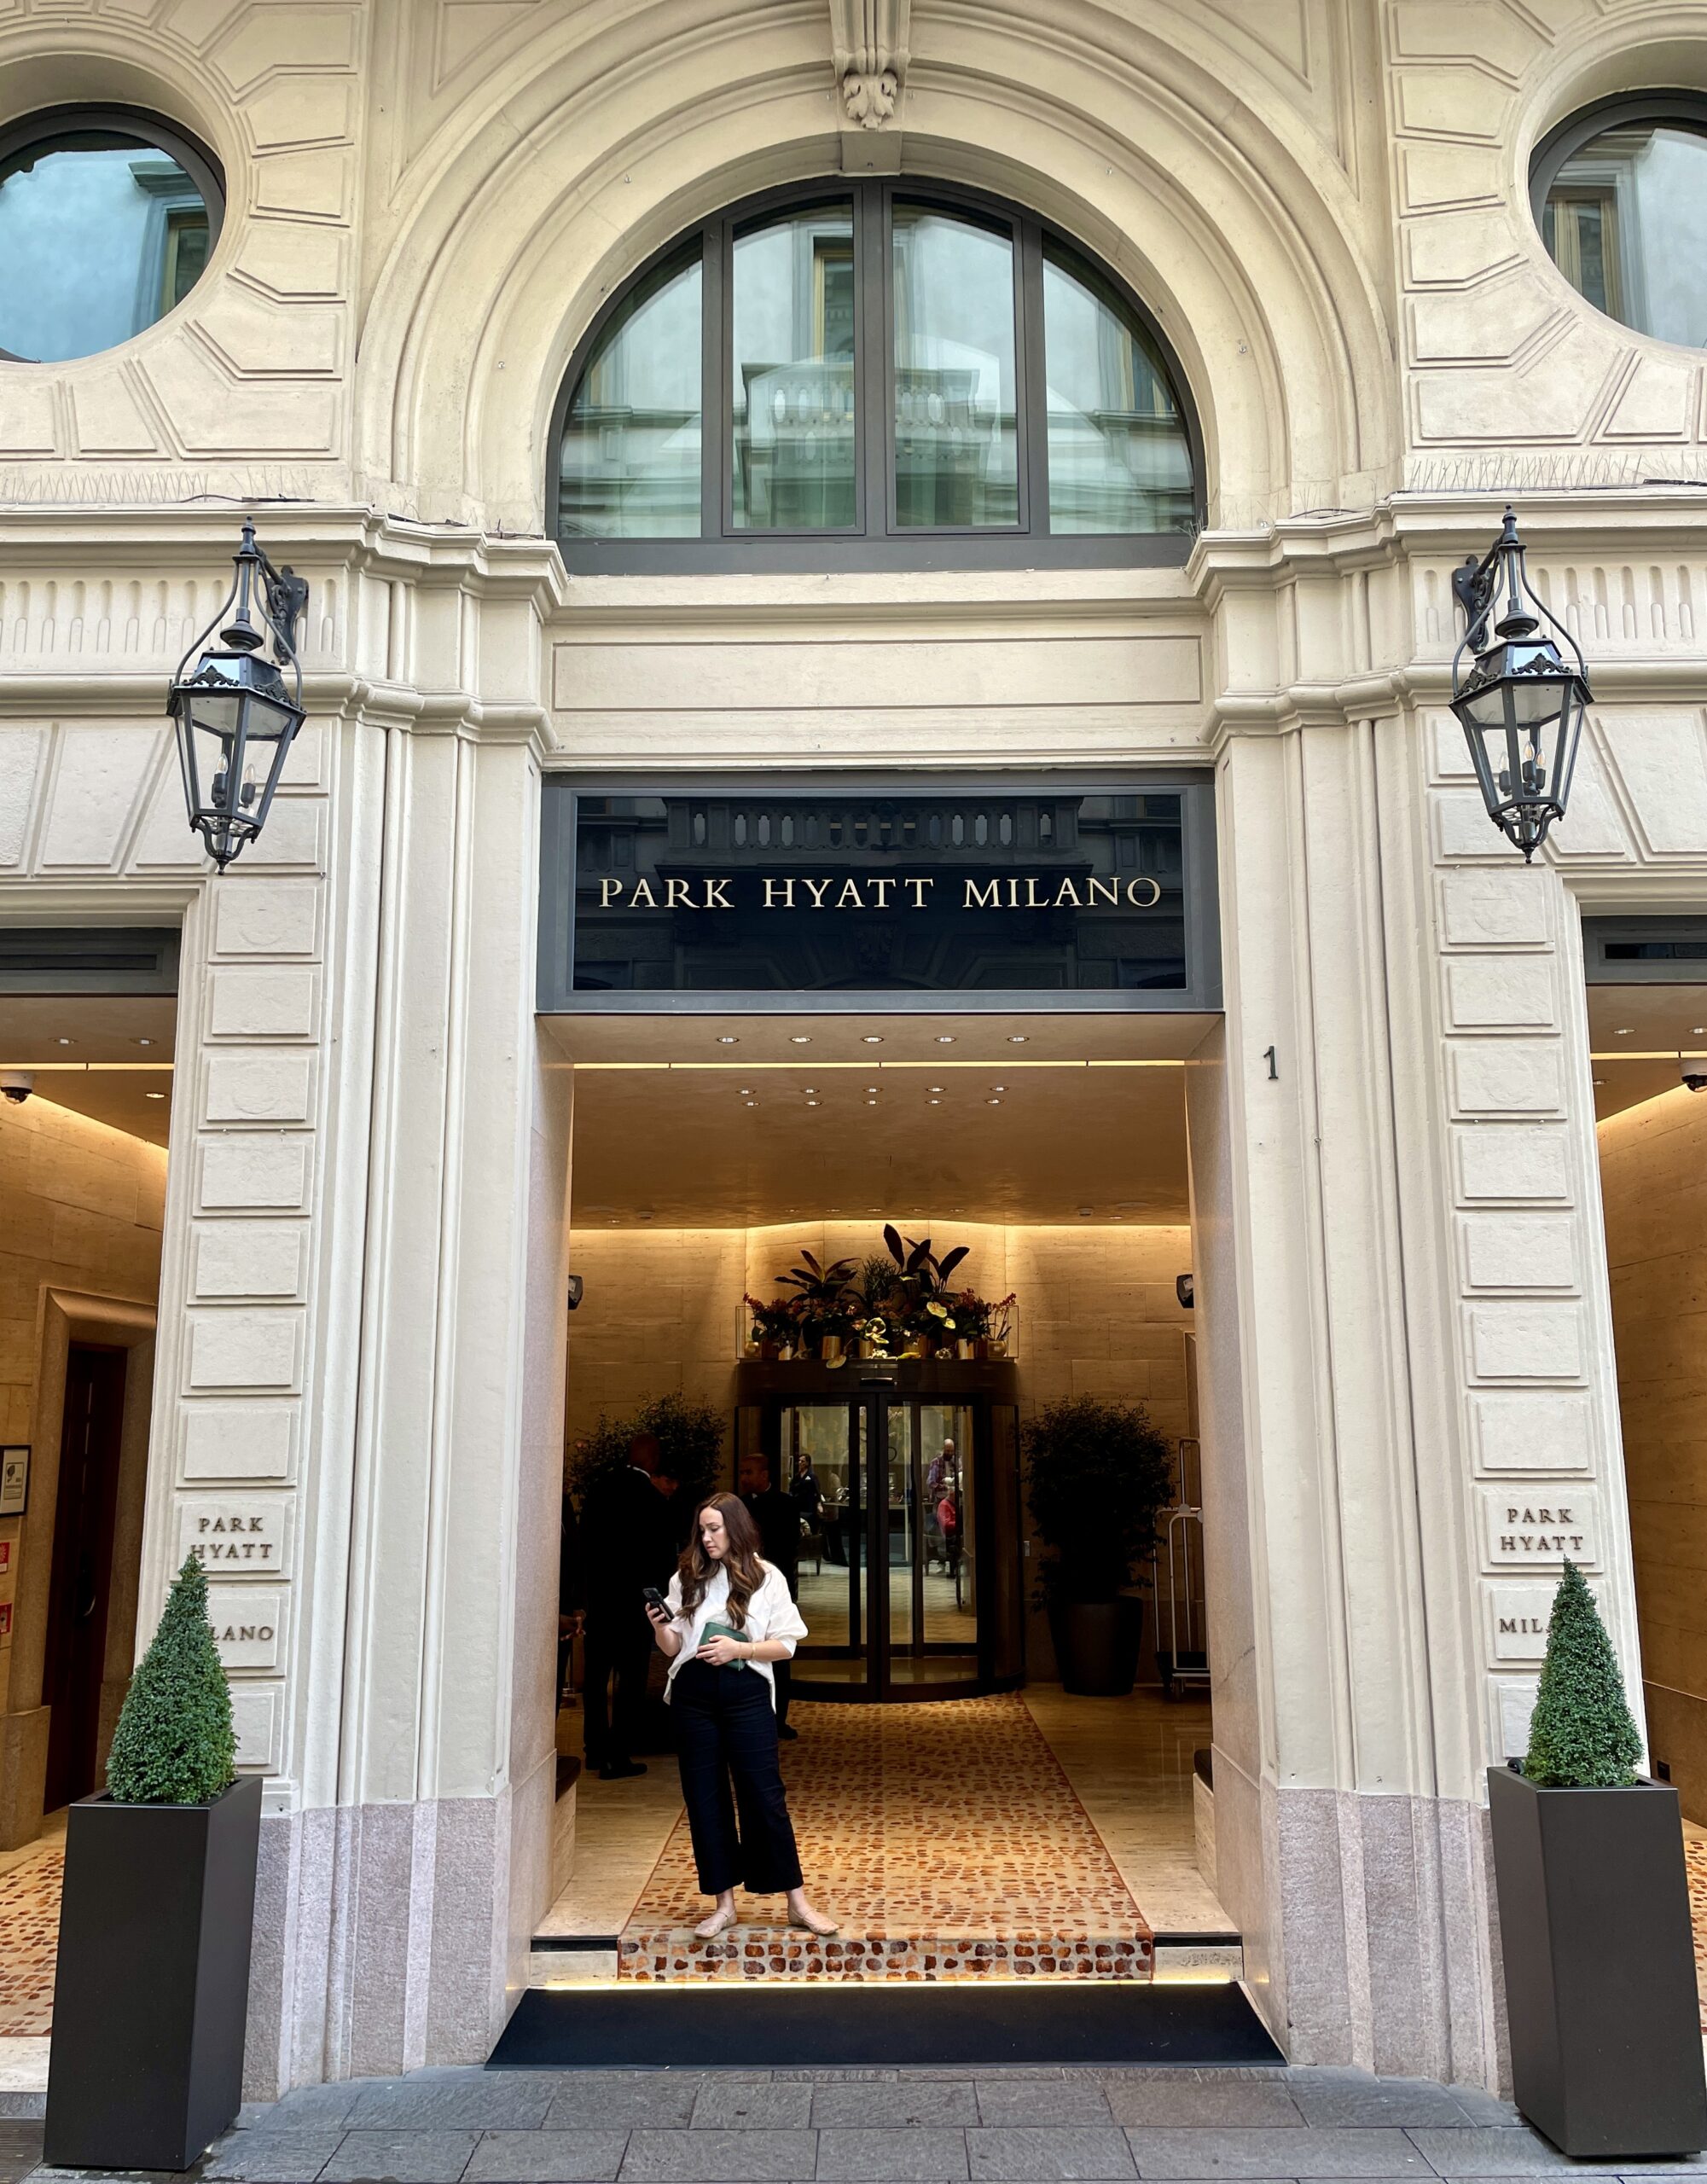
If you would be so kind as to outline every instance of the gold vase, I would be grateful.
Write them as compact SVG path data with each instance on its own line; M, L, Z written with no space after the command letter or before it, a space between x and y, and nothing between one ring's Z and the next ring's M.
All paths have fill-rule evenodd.
M821 1339L819 1349L821 1361L827 1365L840 1364L845 1359L845 1339L839 1335L827 1334Z

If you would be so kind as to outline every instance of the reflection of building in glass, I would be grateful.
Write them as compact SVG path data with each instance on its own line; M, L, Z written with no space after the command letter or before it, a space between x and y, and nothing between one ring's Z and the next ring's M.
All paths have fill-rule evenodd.
M65 361L113 347L151 325L184 298L206 266L211 233L207 205L189 174L172 158L136 142L107 136L28 154L0 176L0 356L44 362Z
M670 537L697 534L700 526L700 346L701 267L697 241L655 267L628 295L606 325L571 402L561 437L559 524L566 535L587 537Z
M1677 343L1698 346L1707 338L1707 305L1697 272L1707 251L1707 131L1647 120L1629 121L1600 132L1565 160L1548 189L1542 213L1542 239L1562 274L1589 303L1628 326Z
M856 516L856 446L854 357L855 275L851 207L843 203L814 207L764 223L737 235L733 247L733 385L734 520L737 529L787 531L850 527Z

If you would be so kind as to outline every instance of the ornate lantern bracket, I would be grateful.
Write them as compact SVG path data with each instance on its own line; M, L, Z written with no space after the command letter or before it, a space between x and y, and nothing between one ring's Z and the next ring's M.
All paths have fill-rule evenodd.
M190 828L200 833L222 871L262 829L305 712L295 632L309 599L309 584L289 568L277 569L257 544L253 523L245 520L233 584L218 613L183 657L168 694L168 710L174 721ZM218 646L207 642L222 622Z
M1453 593L1466 618L1466 630L1453 659L1452 707L1463 729L1488 815L1529 862L1565 810L1586 708L1592 699L1583 654L1574 638L1530 585L1514 510L1507 505L1500 537L1479 561L1472 555L1453 574Z

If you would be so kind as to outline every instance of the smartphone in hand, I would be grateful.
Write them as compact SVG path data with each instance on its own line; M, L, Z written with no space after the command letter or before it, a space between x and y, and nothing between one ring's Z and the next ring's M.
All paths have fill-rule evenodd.
M668 1616L668 1605L665 1596L656 1587L647 1586L642 1589L642 1600L648 1611L654 1611Z

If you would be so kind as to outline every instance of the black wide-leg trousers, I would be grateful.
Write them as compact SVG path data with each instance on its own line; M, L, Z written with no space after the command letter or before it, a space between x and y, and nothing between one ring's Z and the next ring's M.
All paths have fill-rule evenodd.
M676 1733L681 1780L701 1891L713 1896L742 1885L748 1892L772 1895L800 1887L802 1875L779 1763L776 1724L767 1681L757 1670L732 1664L720 1668L694 1659L682 1667L672 1683L671 1710Z

